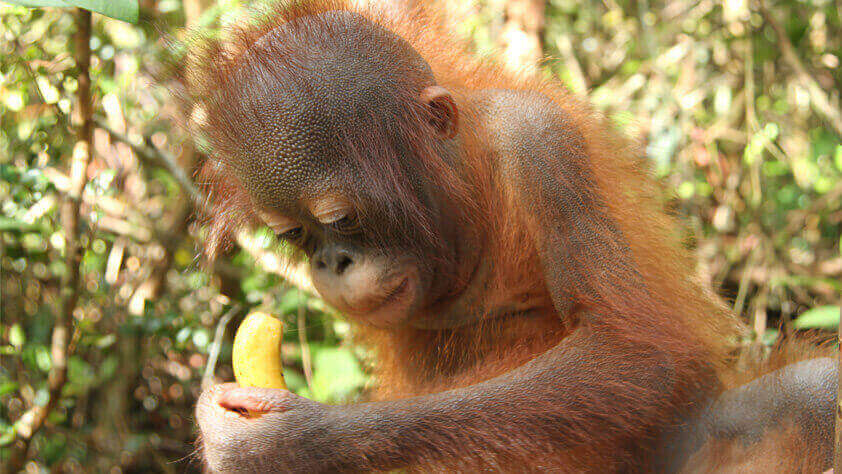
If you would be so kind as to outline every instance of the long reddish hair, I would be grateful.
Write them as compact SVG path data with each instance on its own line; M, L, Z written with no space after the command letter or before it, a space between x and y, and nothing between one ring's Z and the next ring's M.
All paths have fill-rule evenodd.
M678 359L675 366L699 368L701 363L721 371L742 330L736 318L696 280L694 259L683 243L675 219L665 212L660 190L648 171L638 144L614 130L604 117L558 84L530 74L510 72L470 54L468 47L449 33L436 15L421 7L401 16L343 1L319 0L279 4L219 36L201 38L193 43L185 76L194 132L209 142L212 152L202 174L217 207L211 217L211 254L226 235L253 219L249 199L231 169L238 155L234 104L241 70L246 67L270 67L295 77L299 66L294 45L284 50L254 48L264 35L284 24L296 28L298 18L313 17L308 27L331 31L331 23L314 20L322 13L338 10L353 11L405 39L428 63L436 82L451 91L460 110L461 170L446 160L442 145L426 131L427 112L419 103L416 77L392 91L394 102L405 105L399 115L379 116L375 109L363 109L373 123L389 123L388 127L350 128L343 133L345 150L360 169L366 203L361 209L380 208L405 240L413 238L436 250L437 228L409 179L411 172L431 177L458 213L461 224L476 236L483 236L486 252L496 262L488 299L511 293L513 287L536 294L546 307L553 308L537 251L544 239L553 238L558 247L567 250L556 271L566 273L565 297L572 303L565 314L555 314L561 326L549 339L561 338L566 331L562 326L582 308L605 315L597 323L637 346L661 347ZM537 92L551 99L566 118L562 125L574 137L547 172L558 182L555 191L536 190L535 203L547 206L560 201L585 204L565 222L535 222L536 209L524 209L508 183L503 183L484 144L490 140L472 105L472 92L485 89L505 89ZM385 331L370 330L368 339L380 348L384 376L397 378L408 362L428 358L437 362L423 370L429 375L460 358L468 358L471 347L484 347L514 328L504 322L488 321L475 328L454 332L420 331L408 328ZM410 161L396 159L395 135L414 152ZM364 221L375 233L384 226ZM385 245L395 236L381 235ZM445 264L450 256L440 249Z

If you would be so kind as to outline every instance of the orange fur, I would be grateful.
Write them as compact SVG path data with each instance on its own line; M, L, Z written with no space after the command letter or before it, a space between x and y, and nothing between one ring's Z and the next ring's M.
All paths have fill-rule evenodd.
M260 15L265 21L251 21L227 31L223 40L196 41L186 75L191 105L206 108L205 116L220 116L215 107L224 106L224 102L210 100L208 93L229 82L252 45L270 30L301 17L333 10L350 10L362 15L405 38L429 63L439 83L453 92L463 108L467 161L474 181L454 189L491 190L502 188L491 184L496 178L484 155L471 155L471 150L480 148L470 142L486 140L480 127L471 123L471 111L464 98L470 91L499 88L538 91L552 98L572 119L584 142L599 196L609 208L609 215L618 225L633 255L635 267L649 288L648 298L672 313L679 314L688 334L698 335L714 357L725 359L740 330L737 320L689 276L694 274L694 258L681 244L675 220L664 212L657 186L649 175L638 146L615 131L599 113L555 83L532 75L510 73L494 63L478 59L469 52L467 45L446 31L436 14L421 7L406 17L395 17L384 11L361 7L352 2L335 1L285 2ZM533 280L538 261L526 235L525 226L507 196L485 193L475 207L483 211L477 224L494 237L491 254L505 256L497 270L499 282L495 289L510 288L513 283ZM212 216L216 231L223 233L238 228L245 219L232 219L235 190L230 187L231 175L224 173L224 157L232 152L224 147L232 143L220 135L224 124L214 123L193 129L199 135L209 137L215 148L214 164L208 180L213 185L222 182L229 184L224 194L229 198L220 207L223 211ZM241 213L250 213L248 198L239 200ZM473 201L475 194L457 200L461 202ZM450 177L443 182L458 183L460 178ZM592 266L611 262L582 262ZM610 301L612 305L625 306L619 301Z
M185 76L190 109L201 111L191 125L195 133L208 139L214 149L205 175L211 189L221 189L211 221L213 243L250 220L250 201L225 168L236 153L225 110L239 69L249 61L269 61L250 50L268 31L301 18L332 10L352 10L406 39L430 65L438 83L452 92L461 112L460 137L464 145L462 158L469 180L454 174L431 149L423 164L461 208L465 226L478 235L488 236L487 253L497 257L492 282L477 312L483 313L519 295L529 295L535 309L528 315L483 320L473 326L444 330L424 330L408 327L379 330L359 327L360 340L376 349L380 398L399 398L473 384L507 372L558 345L578 325L585 310L610 315L596 324L618 338L625 353L613 354L613 361L649 360L648 348L657 348L670 356L677 374L671 406L651 408L664 414L663 424L675 422L667 417L673 408L687 404L710 380L729 386L733 376L735 344L746 332L733 314L695 280L694 259L682 243L675 219L664 211L656 184L649 174L638 145L615 131L601 114L557 84L532 75L509 72L494 64L473 57L464 43L451 37L433 12L420 8L403 18L338 0L285 3L263 15L263 21L252 21L228 31L224 37L196 41ZM543 277L537 246L529 231L541 226L516 204L512 192L481 146L490 140L470 101L473 92L486 89L506 89L538 92L551 99L571 122L563 124L580 137L590 181L568 183L593 194L624 240L618 243L612 234L586 236L619 250L603 255L572 255L569 263L587 277L570 289L570 308L555 308ZM616 428L628 434L601 439L583 429L565 434L571 438L591 441L578 450L557 451L542 460L538 447L524 450L524 458L475 460L473 466L522 466L525 459L546 467L568 462L588 463L587 458L614 448L599 443L630 443L654 436L657 426L636 426L636 418L614 420ZM378 193L392 192L410 201L399 170L386 169ZM291 49L289 55L275 54L270 58L295 70L296 58ZM646 395L619 384L613 388L619 398ZM377 131L372 131L358 147L376 148ZM566 223L567 238L578 237L576 223ZM435 233L418 217L425 238L434 239ZM407 111L404 127L410 128L420 118ZM572 144L559 155L576 154ZM552 202L552 196L538 196L538 202ZM587 407L600 415L603 407ZM417 147L428 146L415 136ZM505 427L500 427L500 439L505 438Z

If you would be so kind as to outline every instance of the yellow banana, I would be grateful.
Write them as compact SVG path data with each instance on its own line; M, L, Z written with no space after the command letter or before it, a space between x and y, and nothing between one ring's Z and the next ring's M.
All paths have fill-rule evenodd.
M286 389L286 385L283 377L280 347L283 333L283 325L280 320L264 312L256 311L246 316L236 332L233 346L232 361L235 378L239 385L245 387L275 388Z

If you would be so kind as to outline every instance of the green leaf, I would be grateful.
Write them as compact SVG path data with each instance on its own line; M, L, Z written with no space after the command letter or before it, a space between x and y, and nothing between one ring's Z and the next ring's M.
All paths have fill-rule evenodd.
M16 436L16 431L14 426L8 426L1 430L0 431L0 447L6 446L11 444L15 440Z
M816 307L806 311L796 318L793 323L795 328L800 329L814 329L818 328L825 329L835 329L839 324L841 307L837 306L829 306Z
M68 361L67 383L63 388L63 394L66 396L76 396L81 395L89 391L93 386L96 380L96 373L93 367L86 361L80 357L75 356L71 356Z
M313 359L314 372L313 377L313 394L315 399L326 402L341 401L346 400L365 385L366 378L356 358L348 348L325 348L316 350Z
M2 0L5 2L32 8L43 7L77 7L81 8L102 14L106 16L131 23L137 23L138 19L138 4L137 0Z
M9 331L9 336L8 334L10 344L16 348L19 351L22 347L26 339L24 331L20 325L16 323L12 325Z
M281 299L279 306L279 312L284 315L291 314L297 311L299 307L305 304L307 299L301 290L296 288L287 291Z
M306 384L306 380L304 376L300 374L297 370L290 368L284 366L283 373L284 379L288 389L299 395L304 396L301 392L307 388Z
M749 165L753 164L761 155L764 150L778 137L780 131L779 126L775 123L767 123L762 130L757 131L750 139L749 142L745 148L743 158L744 162Z
M40 345L35 348L35 362L38 368L43 372L48 373L52 366L52 361L50 353L46 346Z
M22 232L31 231L35 231L39 230L38 227L20 220L3 216L0 216L0 231L17 231Z
M834 162L836 166L836 168L840 171L842 171L842 145L837 145L835 150L834 157Z
M118 368L119 364L117 357L112 355L105 358L98 368L98 376L99 380L104 381L109 379L114 376Z
M0 396L4 396L17 390L18 388L18 383L10 381L4 381L0 383Z

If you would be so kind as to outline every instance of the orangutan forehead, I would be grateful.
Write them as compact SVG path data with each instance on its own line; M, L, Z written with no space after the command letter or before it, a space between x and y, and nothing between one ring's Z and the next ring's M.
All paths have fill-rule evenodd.
M226 81L226 106L217 110L230 134L225 140L236 150L234 169L254 200L277 208L301 196L346 183L351 176L349 153L373 142L372 129L378 130L376 140L381 143L388 139L382 132L396 116L406 113L407 97L415 97L422 88L434 82L429 66L401 39L357 15L340 12L328 12L318 17L303 18L295 27L284 25L270 32L260 39L243 59L237 72ZM362 52L357 43L347 39L358 37L361 31L377 45ZM319 24L332 17L331 35L318 34Z
M295 146L291 146L276 137L270 139L257 139L248 148L248 153L238 167L238 176L257 205L277 209L287 209L295 206L302 200L311 198L346 186L345 180L350 174L341 172L346 167L335 153L317 140L301 141Z
M340 171L346 168L346 160L338 144L334 118L336 114L326 110L323 105L311 100L298 88L279 83L273 84L261 83L261 77L253 77L240 92L235 122L239 131L232 139L236 142L233 160L233 168L255 202L273 208L284 208L302 197L320 192L337 184Z

